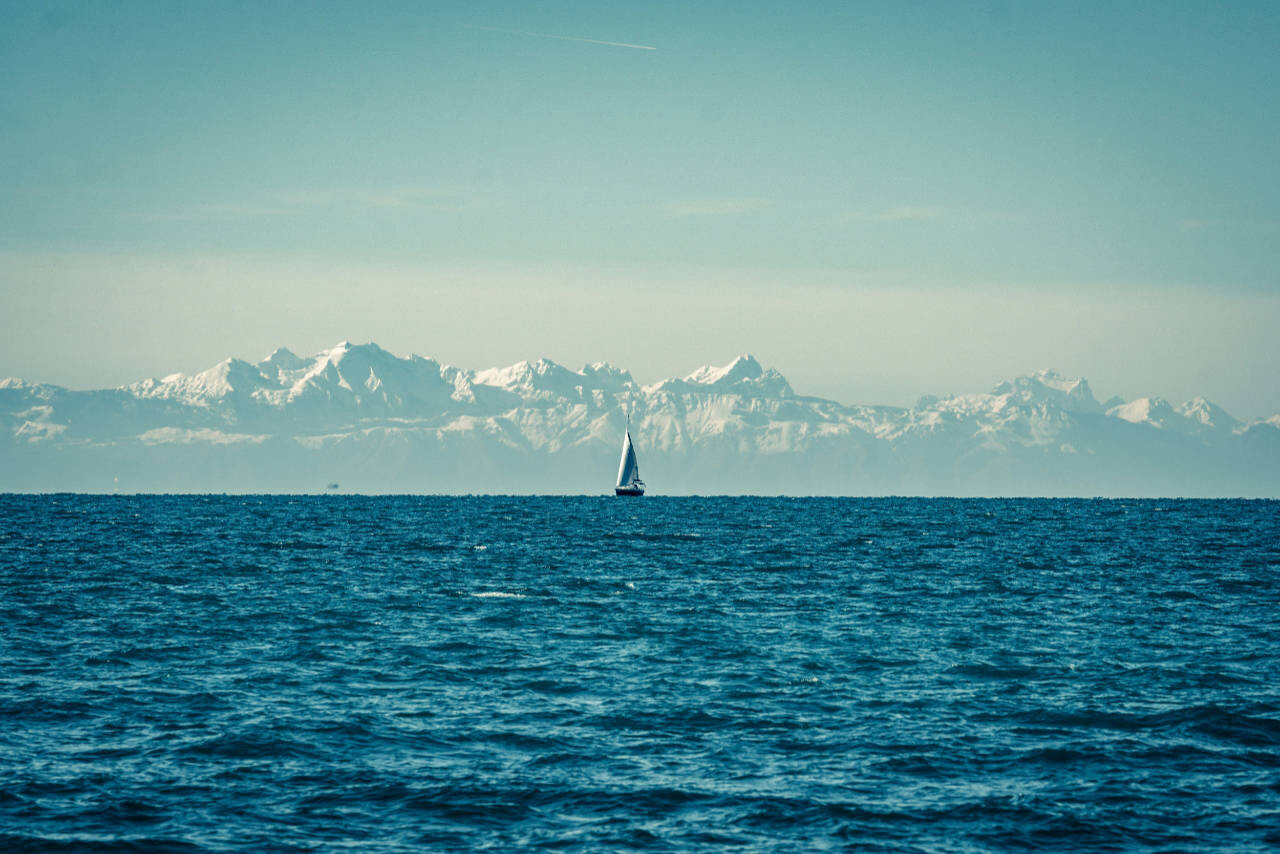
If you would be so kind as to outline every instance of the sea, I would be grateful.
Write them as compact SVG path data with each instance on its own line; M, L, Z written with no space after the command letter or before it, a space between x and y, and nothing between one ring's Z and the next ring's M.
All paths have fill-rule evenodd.
M857 851L880 852L1095 851L1230 852L1280 849L1280 501L728 498L0 495L0 851Z

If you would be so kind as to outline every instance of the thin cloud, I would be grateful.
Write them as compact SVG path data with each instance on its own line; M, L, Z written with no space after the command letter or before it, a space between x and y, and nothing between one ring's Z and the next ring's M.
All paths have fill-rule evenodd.
M489 26L469 25L464 25L471 29L499 32L542 38L586 43L640 50L653 51L659 49L653 46L619 42L564 35Z
M937 219L944 216L945 212L943 208L935 206L902 206L893 208L871 216L875 221L890 222L919 221Z
M939 206L897 206L879 211L848 211L832 219L832 224L865 223L914 223L941 220L951 215L948 210Z
M734 215L745 214L761 210L771 205L768 200L747 198L749 199L729 199L696 201L667 205L666 209L669 215L675 217L714 216Z
M1179 230L1183 232L1214 231L1258 235L1267 235L1280 233L1280 220L1213 219L1209 218L1183 220L1179 225Z
M151 221L199 221L291 217L327 211L358 211L400 209L424 209L460 212L475 207L476 201L457 191L418 187L375 187L371 188L321 188L305 190L277 191L260 194L253 198L229 202L193 202L168 211L139 213L133 218Z
M1038 221L1040 217L1020 211L1005 211L947 207L935 205L907 205L892 207L877 211L849 211L835 217L829 223L837 225L852 223L911 224L936 223L951 225L962 223L987 223L1020 224Z

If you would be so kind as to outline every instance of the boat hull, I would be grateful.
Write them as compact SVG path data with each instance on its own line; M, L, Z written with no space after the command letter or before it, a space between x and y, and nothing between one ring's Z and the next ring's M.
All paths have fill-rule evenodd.
M644 489L637 487L615 487L615 496L640 496L644 495Z

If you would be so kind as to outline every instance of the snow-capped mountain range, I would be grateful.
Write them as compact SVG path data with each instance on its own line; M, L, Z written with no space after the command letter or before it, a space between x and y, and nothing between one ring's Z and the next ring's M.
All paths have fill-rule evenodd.
M624 425L629 418L644 477L654 493L1280 496L1280 415L1246 425L1203 397L1176 406L1158 397L1098 402L1086 381L1044 370L1004 382L987 393L922 398L913 408L847 405L796 393L784 376L748 355L645 387L624 370L600 361L575 371L545 359L473 372L417 356L399 357L373 344L342 343L307 359L281 348L256 364L232 358L196 375L175 374L114 389L78 391L15 379L0 380L0 491L173 491L312 492L330 488L367 492L608 492Z

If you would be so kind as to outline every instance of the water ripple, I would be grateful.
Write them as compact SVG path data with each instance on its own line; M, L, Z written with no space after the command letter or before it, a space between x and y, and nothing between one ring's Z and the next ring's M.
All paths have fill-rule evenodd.
M1260 851L1280 846L1280 510L1277 502L948 500L242 497L94 497L0 497L0 849L22 851L459 850L549 847L572 850L690 849L923 851L1128 850Z

